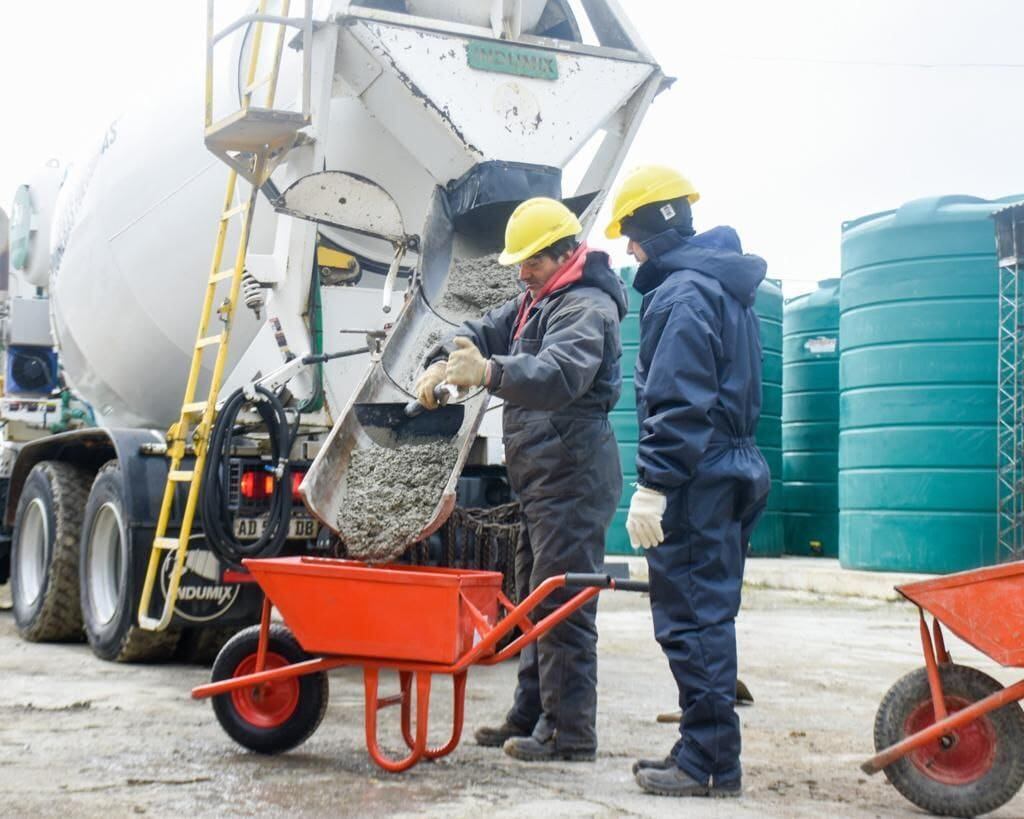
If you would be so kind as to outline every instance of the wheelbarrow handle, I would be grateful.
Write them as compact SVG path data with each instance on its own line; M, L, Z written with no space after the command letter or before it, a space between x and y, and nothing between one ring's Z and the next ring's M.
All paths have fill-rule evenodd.
M614 578L607 574L587 573L566 573L564 577L565 586L578 588L585 587L594 587L604 589L608 588L622 591L649 592L649 582Z

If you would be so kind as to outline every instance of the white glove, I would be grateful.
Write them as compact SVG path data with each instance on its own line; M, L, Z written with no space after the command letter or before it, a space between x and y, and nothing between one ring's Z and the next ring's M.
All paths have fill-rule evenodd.
M662 520L667 504L665 495L655 490L638 485L631 499L626 525L631 544L635 548L649 549L659 545L664 539Z

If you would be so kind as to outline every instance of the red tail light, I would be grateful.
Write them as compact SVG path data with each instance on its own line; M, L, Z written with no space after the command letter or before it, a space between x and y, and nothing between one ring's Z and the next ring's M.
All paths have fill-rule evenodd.
M239 487L242 497L248 500L264 500L270 497L273 493L275 480L273 475L266 471L244 471L241 477Z
M301 501L301 496L299 492L299 487L305 475L305 472L292 471L291 476L291 481L292 497L294 501Z

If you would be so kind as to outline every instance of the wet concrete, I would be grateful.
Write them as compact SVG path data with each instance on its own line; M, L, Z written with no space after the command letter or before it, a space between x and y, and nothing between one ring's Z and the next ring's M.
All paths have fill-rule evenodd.
M498 265L498 253L476 258L455 260L450 271L445 289L436 306L437 312L456 323L469 318L476 318L517 296L522 290L518 281L516 267Z
M395 559L404 552L431 518L456 465L458 452L449 439L409 438L394 448L372 445L354 451L346 473L346 501L337 518L338 528L343 535L348 556L374 563Z
M392 450L380 447L357 450L347 471L346 505L338 514L338 526L344 537L350 556L375 562L383 562L400 556L431 517L457 460L457 451L439 440L432 448L417 447L410 441L402 441L400 446ZM499 265L497 253L488 256L454 261L445 289L436 307L438 313L455 323L480 316L517 295L520 289L514 268ZM400 363L391 367L387 375L409 394L423 369L425 355L455 329L432 316L430 321L423 320Z
M635 786L628 767L636 756L664 753L674 740L675 727L654 722L656 714L675 707L675 688L653 636L646 598L619 592L603 594L599 614L599 751L596 763L528 764L473 744L472 729L503 717L516 679L514 663L470 670L464 743L448 758L393 776L374 767L365 752L361 677L356 669L331 673L331 702L321 728L302 747L277 757L263 757L241 750L221 730L208 703L189 700L187 690L209 678L206 669L181 665L121 666L97 661L85 646L27 644L17 639L10 613L0 615L0 814L16 817L100 817L142 815L161 817L321 816L486 817L783 817L922 817L881 776L867 777L857 767L872 751L872 723L880 698L894 681L920 664L915 609L910 605L755 590L748 593L738 623L741 673L757 702L739 711L744 733L745 796L739 800L689 802L644 795ZM449 680L438 681L432 701L432 739L441 743L451 714ZM950 643L955 658L1010 682L1020 673L1001 669L955 639ZM397 713L392 708L381 712L383 744L398 749ZM1024 817L1024 798L1019 795L993 817ZM388 678L381 686L387 693L395 684Z

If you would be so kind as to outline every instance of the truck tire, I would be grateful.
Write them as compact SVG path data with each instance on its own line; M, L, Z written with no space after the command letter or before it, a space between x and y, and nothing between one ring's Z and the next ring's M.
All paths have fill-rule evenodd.
M79 540L84 508L91 476L89 472L71 464L57 461L41 461L30 470L18 502L12 544L12 570L11 587L15 621L20 636L29 641L81 641L82 623L78 582Z
M885 775L898 791L912 803L934 815L972 817L994 811L1014 796L1024 782L1024 712L1018 703L1012 702L952 732L948 748L937 741L905 756L884 769ZM876 716L874 731L875 747L879 752L934 723L931 694L926 669L922 668L903 676L885 695ZM987 674L969 667L949 664L939 668L942 687L949 713L955 712L1002 689L1002 685Z
M81 528L81 550L80 573L81 607L86 636L94 653L101 659L118 662L148 662L165 661L172 657L179 638L178 630L159 632L145 631L137 626L137 613L143 578L137 576L127 524L122 473L117 460L105 464L96 475L89 493Z
M276 754L298 746L312 735L322 720L328 704L329 684L327 673L323 671L234 691L213 697L212 704L216 717L228 735L244 747L262 754ZM253 673L255 669L260 627L256 624L236 634L223 648L214 662L211 677L213 682ZM280 624L270 624L265 669L270 670L310 659L287 628Z
M174 656L176 662L206 666L211 666L216 657L225 644L237 633L250 624L239 624L231 626L221 627L213 626L202 628L187 628L182 631Z

